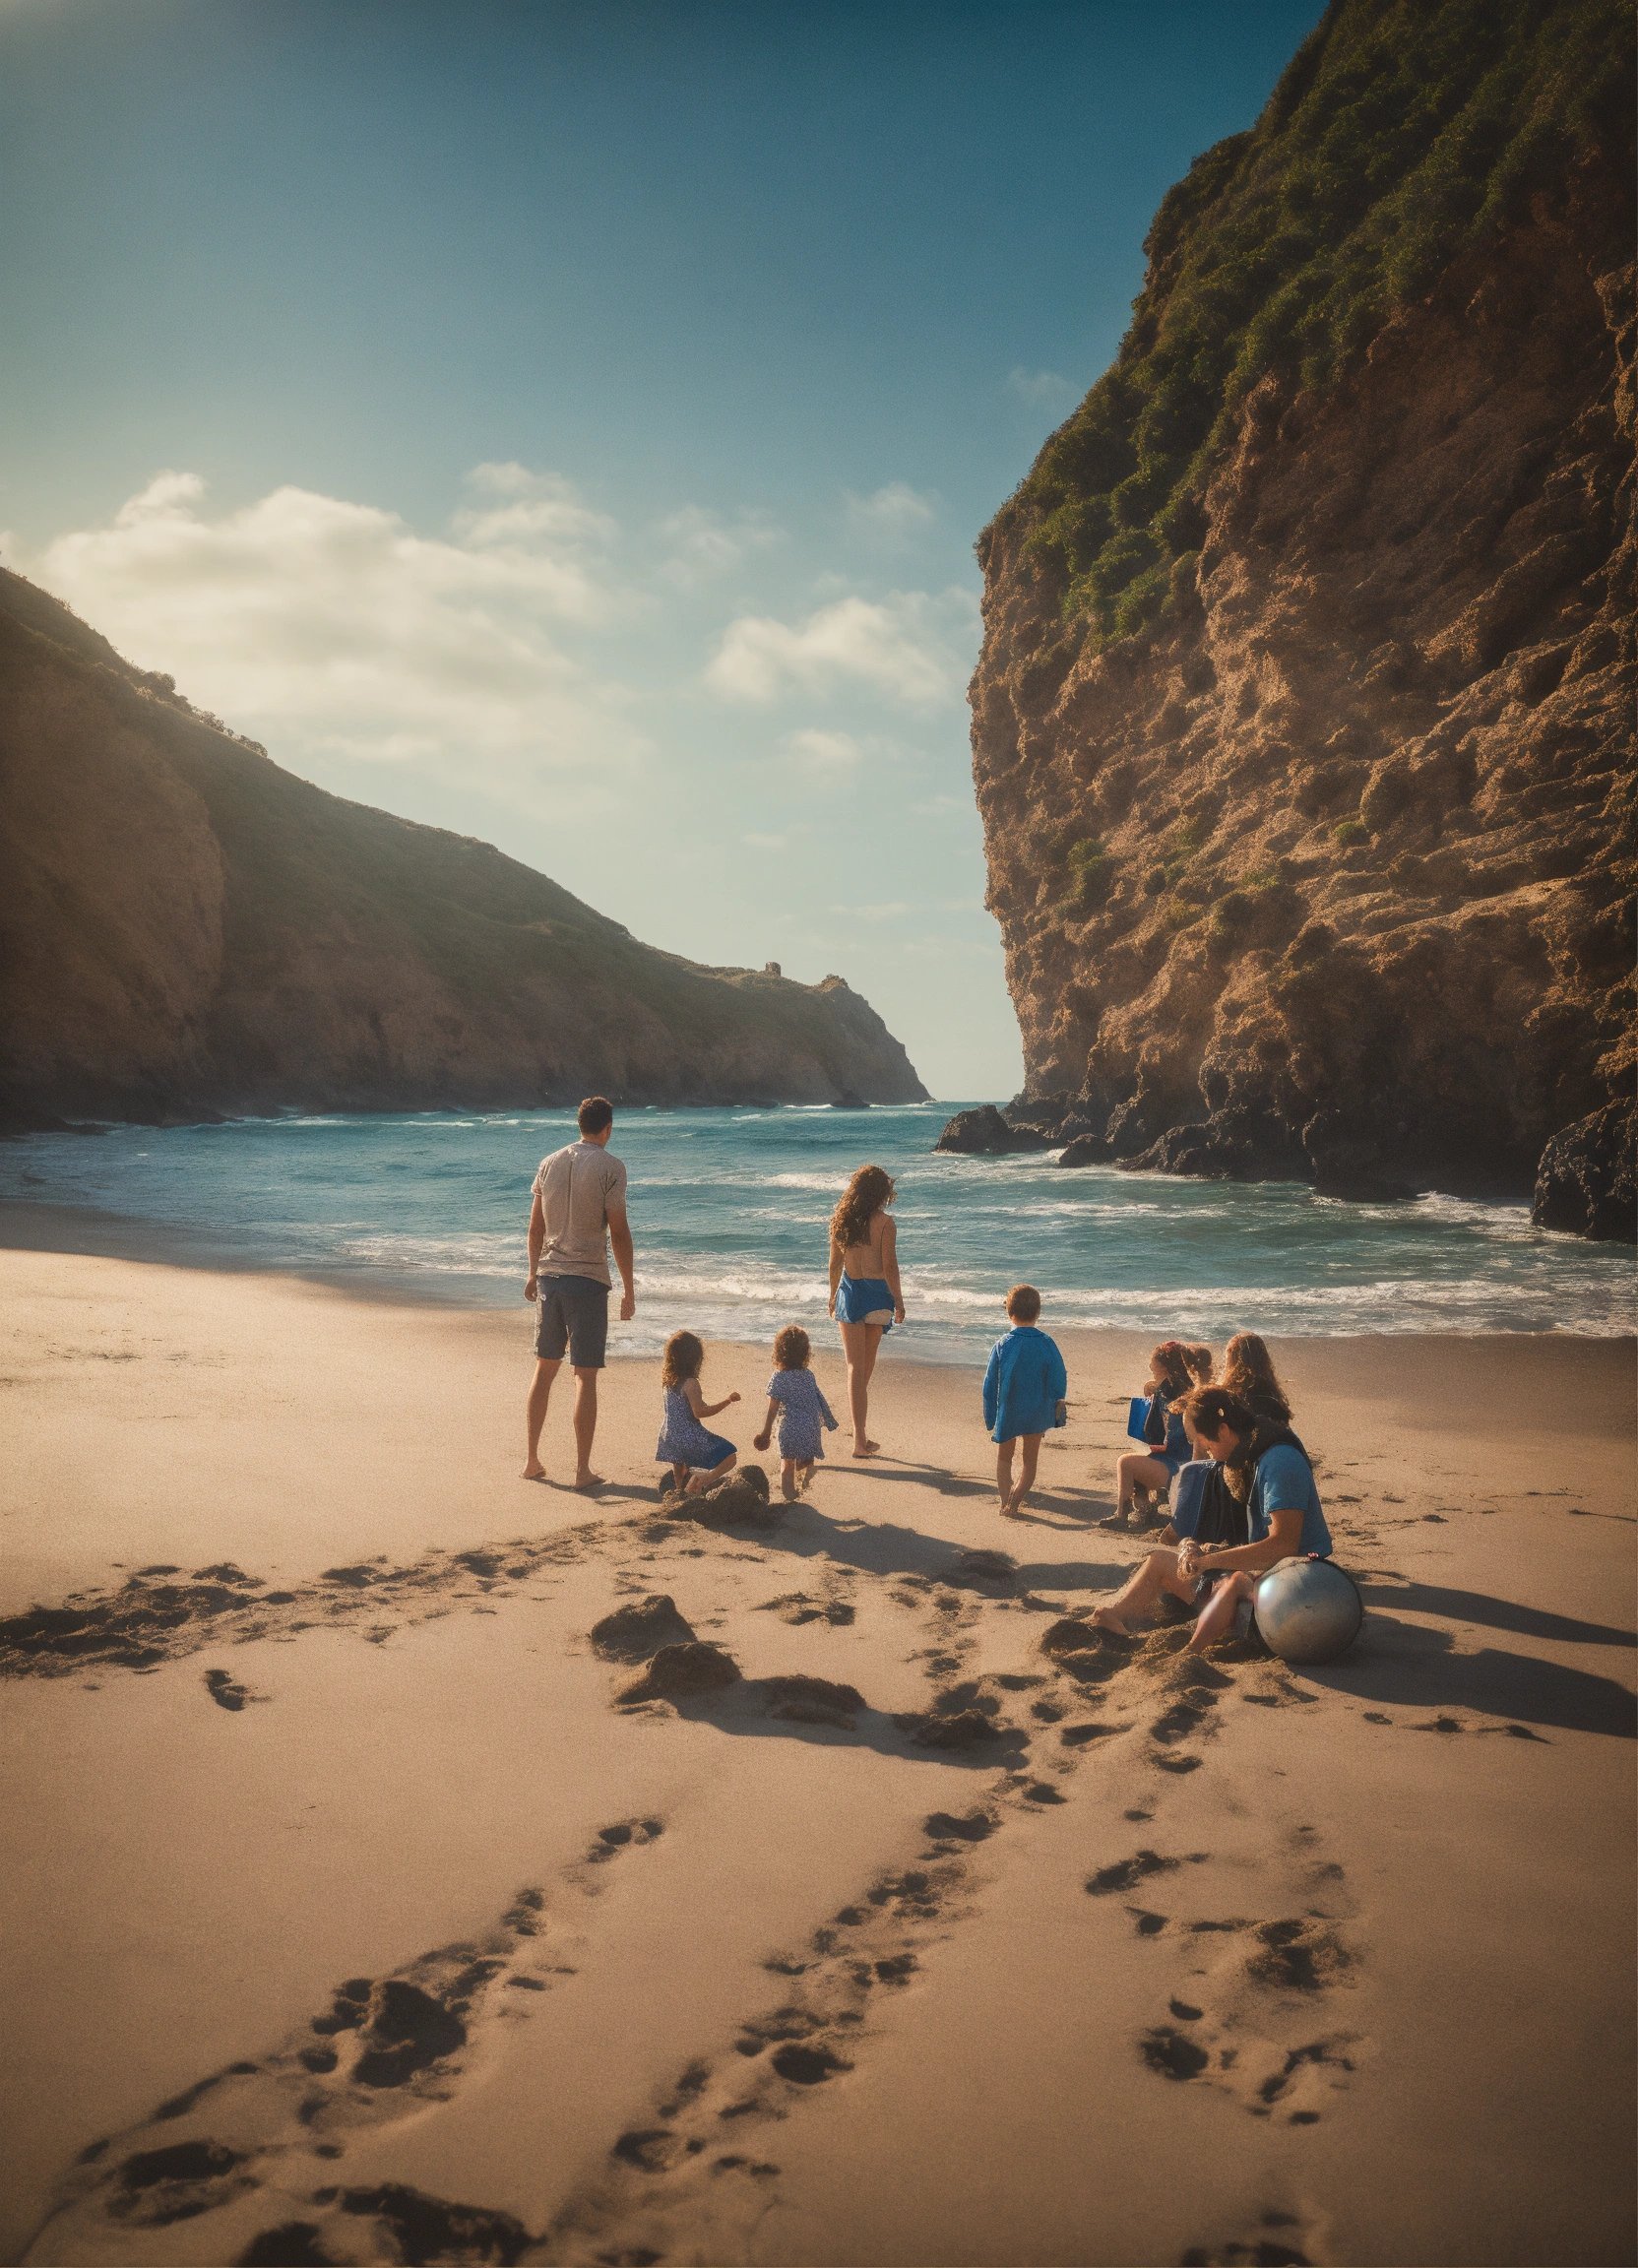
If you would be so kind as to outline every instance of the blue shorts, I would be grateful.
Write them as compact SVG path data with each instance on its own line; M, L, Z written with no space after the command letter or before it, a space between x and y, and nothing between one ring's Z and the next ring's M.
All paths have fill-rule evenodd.
M539 1359L561 1360L567 1350L573 1368L599 1369L605 1364L610 1288L598 1281L577 1276L543 1276L538 1279L536 1353Z
M886 1281L879 1279L854 1280L844 1271L838 1285L836 1311L838 1320L852 1324L875 1323L885 1330L892 1328L894 1317L894 1296Z

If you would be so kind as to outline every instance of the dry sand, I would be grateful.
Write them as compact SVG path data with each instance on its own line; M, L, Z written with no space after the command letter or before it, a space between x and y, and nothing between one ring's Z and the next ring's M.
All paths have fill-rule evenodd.
M599 1502L517 1479L529 1319L367 1304L302 1284L103 1259L6 1252L4 1286L4 1995L5 2259L135 2263L326 2260L799 2263L1623 2262L1633 2257L1633 1496L1631 1345L1560 1340L1291 1342L1280 1349L1339 1542L1371 1608L1361 1644L1335 1669L1299 1673L1242 1655L1187 1666L1170 1631L1134 1650L1040 1643L1117 1579L1138 1545L1097 1530L1141 1342L1070 1337L1071 1427L1048 1445L1034 1521L995 1518L975 1377L884 1356L873 1413L889 1458L867 1470L833 1457L802 1506L722 1531L660 1515L654 1364L616 1361L605 1379ZM600 1618L660 1595L741 1677L620 1705L642 1669L591 1644ZM724 1422L748 1447L768 1367L761 1350L713 1349L707 1389L746 1396ZM567 1407L552 1412L547 1454L566 1462Z

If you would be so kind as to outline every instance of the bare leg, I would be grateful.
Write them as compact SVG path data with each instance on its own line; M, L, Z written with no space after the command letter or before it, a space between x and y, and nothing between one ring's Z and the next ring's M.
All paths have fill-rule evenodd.
M1230 1634L1239 1603L1253 1596L1253 1583L1244 1572L1236 1572L1214 1585L1210 1600L1198 1618L1186 1650L1193 1654L1202 1653L1208 1646L1220 1642Z
M576 1367L573 1423L577 1453L577 1469L574 1487L583 1490L598 1485L599 1478L592 1471L591 1458L598 1418L598 1373L597 1369Z
M1167 1592L1192 1605L1197 1576L1185 1583L1177 1575L1177 1553L1169 1547L1152 1550L1112 1600L1095 1609L1090 1618L1094 1625L1126 1637L1133 1634L1132 1624L1150 1619L1163 1594Z
M796 1466L798 1493L805 1494L813 1479L816 1465L811 1461L806 1461Z
M1014 1439L1008 1439L997 1444L996 1469L996 1481L999 1510L1002 1516L1008 1516L1011 1505L1013 1480Z
M1103 1522L1104 1526L1123 1529L1130 1527L1134 1489L1141 1487L1163 1491L1169 1487L1170 1474L1167 1467L1145 1452L1125 1452L1117 1459L1116 1472L1117 1504L1115 1513Z
M732 1450L714 1468L693 1473L687 1480L686 1493L699 1494L724 1478L735 1468L737 1461L737 1450Z
M882 1336L882 1327L874 1324L853 1324L842 1321L839 1326L848 1366L850 1406L853 1431L852 1456L862 1457L878 1453L879 1445L869 1438L867 1430L868 1390Z
M523 1478L531 1480L544 1479L544 1469L538 1458L538 1442L547 1412L552 1385L561 1361L538 1358L527 1399L527 1452Z
M794 1501L798 1491L797 1476L798 1468L795 1459L784 1459L782 1463L781 1488L785 1501Z
M1020 1479L1010 1500L1009 1512L1012 1517L1018 1517L1036 1480L1041 1436L1035 1434L1023 1436L1021 1442Z

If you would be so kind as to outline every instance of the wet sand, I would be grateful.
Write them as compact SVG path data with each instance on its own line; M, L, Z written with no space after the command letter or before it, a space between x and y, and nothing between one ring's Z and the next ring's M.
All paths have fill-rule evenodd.
M367 1303L295 1282L84 1256L5 1252L0 1582L5 1882L0 2256L42 2261L1081 2262L1619 2262L1632 2257L1634 1499L1631 1343L1525 1339L1292 1341L1279 1349L1344 1560L1366 1588L1365 1637L1333 1669L1298 1672L1240 1650L1186 1664L1169 1628L1129 1649L1074 1627L1142 1545L1098 1530L1143 1342L1067 1335L1072 1423L1047 1445L1032 1519L996 1519L975 1376L884 1356L872 1412L882 1463L831 1459L797 1508L746 1499L679 1520L657 1501L655 1364L615 1361L604 1379L598 1500L517 1479L530 1318ZM719 1347L705 1383L746 1398L719 1421L753 1457L766 1352ZM567 1405L548 1421L547 1460L567 1469ZM820 1350L820 1382L841 1407L840 1360Z

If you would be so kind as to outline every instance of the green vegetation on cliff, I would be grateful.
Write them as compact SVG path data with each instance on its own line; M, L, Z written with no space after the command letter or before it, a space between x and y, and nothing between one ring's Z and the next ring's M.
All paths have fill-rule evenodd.
M1322 390L1348 367L1398 309L1421 297L1462 252L1497 238L1540 191L1560 185L1591 153L1630 147L1634 19L1628 0L1337 0L1290 65L1255 127L1209 150L1163 201L1145 246L1150 269L1117 359L1047 445L1003 516L1025 514L1032 559L1061 586L1065 617L1086 619L1097 644L1136 632L1159 613L1201 539L1203 490L1247 393L1272 372L1293 387Z

